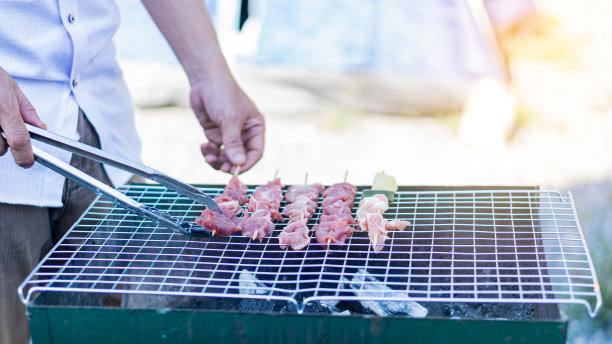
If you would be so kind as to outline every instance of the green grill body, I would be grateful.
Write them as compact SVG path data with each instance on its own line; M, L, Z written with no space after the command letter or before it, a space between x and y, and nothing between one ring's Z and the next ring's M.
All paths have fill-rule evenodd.
M265 313L242 313L226 311L128 309L109 307L68 307L39 305L36 300L28 309L33 342L37 344L81 343L94 344L123 343L270 343L352 343L446 343L450 344L469 343L527 343L542 344L565 343L568 323L557 314L557 319L519 320L468 320L437 318L414 319L403 317L382 317L367 315L337 316L324 315Z

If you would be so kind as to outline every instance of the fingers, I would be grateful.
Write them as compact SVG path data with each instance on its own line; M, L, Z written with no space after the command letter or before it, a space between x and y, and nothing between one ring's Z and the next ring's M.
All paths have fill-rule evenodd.
M201 147L202 154L204 157L207 163L214 167L218 169L218 167L216 166L219 159L220 150L219 146L213 143L209 142L208 143L202 144Z
M230 161L226 161L221 165L220 170L227 173L231 173L231 171L232 165Z
M209 142L201 145L201 149L202 153L205 158L206 162L212 167L218 170L224 171L229 173L232 167L232 164L229 160L223 149L213 143Z
M25 127L19 106L19 102L17 95L19 88L16 83L5 74L0 82L0 127L6 138L0 145L0 153L5 154L8 147L10 147L13 158L18 165L26 168L31 167L34 163L34 156L30 142L30 135Z
M3 156L8 150L8 144L4 138L4 136L0 134L0 156Z
M264 122L263 117L248 98L232 80L230 84L212 87L206 84L192 86L190 94L190 104L203 129L209 142L201 145L201 150L206 162L216 169L231 173L238 165L242 166L241 171L245 171L251 168L262 156L264 143ZM220 93L219 89L225 91Z
M44 129L47 129L47 125L40 119L35 109L32 105L27 98L17 86L16 89L16 96L20 111L22 117L25 122Z
M5 135L6 139L0 148L0 153L6 153L6 146L10 147L15 162L21 167L28 168L32 166L34 162L34 158L30 141L30 137L20 113L19 104L15 93L8 91L0 101L0 127ZM11 90L17 88L16 84Z
M262 158L265 141L265 126L263 117L260 115L246 121L241 137L241 144L245 142L246 153L244 163L237 163L229 158L228 150L225 145L221 146L212 141L201 145L201 150L206 162L214 168L232 174L237 165L241 165L241 173L247 171L257 163Z
M244 149L244 146L241 135L242 127L242 123L236 122L230 122L221 127L224 151L230 162L234 165L244 165L246 161L246 157ZM225 172L229 172L230 165L228 168L229 169ZM222 170L226 171L225 170L222 166Z
M244 167L241 168L240 173L245 172L251 168L259 161L262 156L263 152L252 151L247 153L246 163L245 161Z
M247 128L245 138L247 151L246 156L246 161L241 170L243 171L247 171L259 161L263 154L265 143L265 124L263 116L259 115L250 120L246 124Z

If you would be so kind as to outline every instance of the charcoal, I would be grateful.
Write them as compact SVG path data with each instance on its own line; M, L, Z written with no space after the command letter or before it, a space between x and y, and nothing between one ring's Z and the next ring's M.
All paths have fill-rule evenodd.
M373 314L373 312L363 307L360 302L348 300L349 301L341 301L335 306L339 309L344 311L345 310L351 312L351 314Z
M230 298L189 298L194 301L191 307L197 309L220 310L235 310L239 308L242 299Z
M258 299L242 299L237 310L247 312L270 312L274 311L274 301L270 301Z
M304 314L332 314L330 308L317 302L307 303L304 310ZM289 304L281 309L280 313L297 313L296 305L292 304Z
M530 304L509 304L469 303L450 303L443 306L444 315L451 318L472 319L511 319L515 320L522 319L534 319L534 306Z

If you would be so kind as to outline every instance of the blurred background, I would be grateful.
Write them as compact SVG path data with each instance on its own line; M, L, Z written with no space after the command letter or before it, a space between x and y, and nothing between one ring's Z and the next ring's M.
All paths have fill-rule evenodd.
M578 214L601 284L605 304L596 319L590 319L582 306L563 308L571 316L570 343L612 343L612 86L612 2L601 0L444 0L419 1L385 0L206 0L206 4L215 24L222 49L236 78L267 118L266 149L262 161L241 177L246 183L261 184L272 178L276 169L285 184L301 183L307 171L311 182L334 183L342 179L348 170L348 182L369 185L375 172L383 170L395 176L400 185L532 185L573 193ZM116 36L118 55L136 107L137 125L143 144L143 163L191 183L226 183L228 176L207 166L198 148L206 138L188 106L188 83L177 60L138 0L120 1L122 25Z

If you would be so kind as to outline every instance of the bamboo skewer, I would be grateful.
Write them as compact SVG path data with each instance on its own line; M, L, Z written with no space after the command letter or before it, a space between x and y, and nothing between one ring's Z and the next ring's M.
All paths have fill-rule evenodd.
M255 230L255 231L252 237L252 240L255 240L257 238L258 230Z
M374 235L373 242L373 247L376 247L377 245L379 233L377 231ZM380 214L382 214L382 210L380 208L376 210Z

